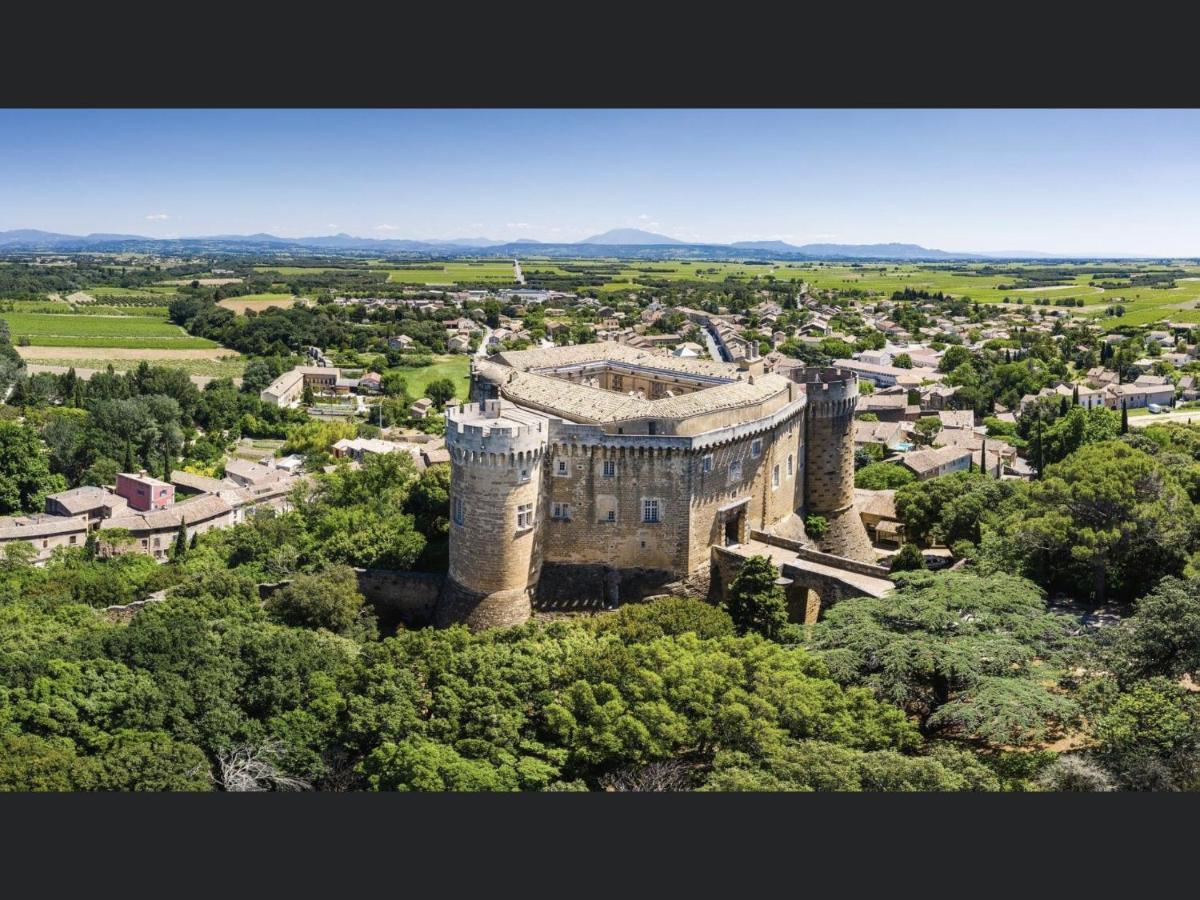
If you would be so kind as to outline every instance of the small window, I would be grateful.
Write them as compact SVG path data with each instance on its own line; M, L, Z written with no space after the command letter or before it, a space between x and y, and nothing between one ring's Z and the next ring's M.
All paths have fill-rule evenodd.
M729 479L732 481L740 480L742 476L742 461L738 459L731 461L729 468Z
M42 544L42 548L44 549L48 548L48 539L44 539Z
M702 459L702 472L706 474L711 472L713 468L714 458L712 454L707 454Z
M569 503L554 502L552 508L552 518L556 520L566 520L570 518L569 511Z
M77 535L71 535L69 538L69 544L73 545L77 544Z
M773 488L778 488L780 484L780 468L778 464L773 466L772 475L772 484Z
M655 499L644 499L643 504L643 523L658 523L660 520L660 511L659 500Z
M533 519L532 504L524 504L517 507L517 529L528 529L532 527Z
M567 461L564 459L556 460L556 475L564 476L569 474L569 469Z
M603 477L610 478L615 477L615 460L605 460L603 463Z
M519 482L527 482L530 480L529 471L528 469L521 469L519 475Z
M754 439L751 444L751 457L756 459L761 456L762 450L762 439Z
M452 517L455 524L461 526L465 523L465 503L460 497L454 497L452 501Z
M616 511L613 509L607 510L606 519L607 522L616 522Z
M787 475L790 479L794 473L794 460L793 455L789 454L787 458Z

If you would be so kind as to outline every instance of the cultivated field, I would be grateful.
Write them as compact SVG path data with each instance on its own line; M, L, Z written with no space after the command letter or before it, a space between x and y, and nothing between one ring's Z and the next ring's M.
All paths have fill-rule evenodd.
M512 259L474 261L457 261L399 268L393 263L383 265L389 272L388 282L393 283L421 285L464 284L484 283L516 286Z
M102 371L110 365L119 372L135 368L143 361L156 365L182 369L200 383L209 379L226 377L240 380L245 368L245 359L234 351L225 348L164 350L154 349L104 348L45 346L19 346L15 349L26 362L30 372L45 371L61 372L73 366L77 371L88 370Z
M227 298L219 301L218 305L240 314L249 310L260 311L267 308L274 307L288 308L294 305L298 298L286 293L265 293L247 295L234 298Z
M205 349L219 346L210 340L191 336L181 328L158 316L112 316L69 314L9 312L0 313L0 317L7 321L14 344L26 339L30 345L71 347L150 349Z

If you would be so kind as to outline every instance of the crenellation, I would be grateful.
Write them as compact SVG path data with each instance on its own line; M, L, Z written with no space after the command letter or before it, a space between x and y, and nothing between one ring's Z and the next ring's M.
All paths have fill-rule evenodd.
M833 521L834 540L822 540L821 549L866 559L845 514L853 511L853 416L857 395L856 377L839 369L799 369L790 377L740 371L736 365L661 357L620 345L604 344L499 354L476 365L474 373L496 389L493 397L447 410L447 443L452 461L450 590L439 608L438 622L466 621L473 629L527 619L543 564L554 564L557 579L574 565L581 571L639 572L628 584L657 584L704 577L713 547L747 541L752 529L804 541L803 516L818 512ZM636 397L604 386L638 384L641 379L673 379L694 389L684 394L647 399L657 392L647 387ZM481 467L475 461L484 452L501 464Z

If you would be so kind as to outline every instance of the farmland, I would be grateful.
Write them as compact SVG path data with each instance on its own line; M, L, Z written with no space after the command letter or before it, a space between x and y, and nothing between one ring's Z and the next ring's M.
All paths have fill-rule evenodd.
M261 293L229 298L219 301L218 305L240 314L249 310L260 311L267 308L274 307L288 308L296 302L297 298L288 293Z
M399 268L394 264L381 266L389 271L388 281L392 283L422 285L441 284L472 284L483 283L516 286L512 260L494 260L456 261Z
M215 342L190 336L182 329L157 316L109 316L43 313L10 312L0 314L7 322L14 341L45 346L138 348L151 349L201 349L215 347Z

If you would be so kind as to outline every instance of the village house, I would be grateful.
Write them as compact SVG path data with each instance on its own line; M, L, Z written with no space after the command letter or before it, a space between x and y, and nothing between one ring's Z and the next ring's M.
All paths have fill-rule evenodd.
M940 447L942 448L924 449L904 454L898 461L916 475L917 479L922 481L959 471L965 471L970 468L972 457L971 451L956 447Z

